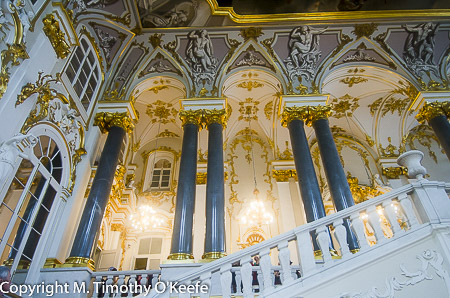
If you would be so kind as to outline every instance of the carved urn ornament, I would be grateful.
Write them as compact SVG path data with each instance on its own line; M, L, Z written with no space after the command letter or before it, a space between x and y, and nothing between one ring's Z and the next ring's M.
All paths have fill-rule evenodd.
M408 178L414 178L419 179L417 180L423 179L424 175L427 173L426 168L421 165L421 161L422 161L424 155L421 151L417 150L412 150L404 153L398 157L397 162L400 166L405 166L408 170Z

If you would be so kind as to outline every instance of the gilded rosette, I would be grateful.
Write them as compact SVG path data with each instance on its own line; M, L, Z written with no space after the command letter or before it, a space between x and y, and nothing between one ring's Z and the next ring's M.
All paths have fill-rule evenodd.
M301 120L306 122L309 116L309 108L308 106L304 106L300 107L295 106L293 107L288 107L284 108L284 110L281 116L282 116L281 123L283 127L287 127L287 126L291 121L296 120Z
M207 109L203 110L203 121L207 127L212 123L218 123L222 125L224 127L226 127L227 122L228 118L228 115L225 109L219 109L221 110L213 109Z
M435 101L437 102L426 102L420 111L416 116L416 119L421 123L425 123L423 122L428 121L438 116L442 116L443 115L447 117L448 119L450 116L450 101L440 102Z
M194 124L199 126L200 127L201 127L203 112L203 110L182 110L181 112L180 110L179 116L182 122L182 126L186 125L187 124Z
M129 116L127 112L120 113L118 112L113 113L109 112L103 112L101 113L97 113L94 120L94 125L98 126L103 134L104 133L108 132L111 127L114 126L122 127L124 129L129 133L131 133L134 127L132 120Z

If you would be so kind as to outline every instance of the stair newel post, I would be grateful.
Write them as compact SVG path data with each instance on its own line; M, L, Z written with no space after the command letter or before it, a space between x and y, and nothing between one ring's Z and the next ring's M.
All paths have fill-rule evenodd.
M357 237L359 245L361 251L368 249L369 247L366 237L364 224L361 218L360 219L360 214L358 211L357 213L353 213L350 217L351 222L351 226Z
M413 207L411 201L407 195L408 194L400 194L398 198L399 201L404 213L406 216L408 220L411 229L416 227L419 223L414 212Z
M271 270L272 268L270 256L270 248L264 248L260 253L261 257L260 262L261 269L263 277L263 282L265 294L273 289L272 276Z
M347 231L341 218L333 223L334 229L334 234L339 244L340 248L341 255L343 259L351 255L347 242Z
M329 239L328 230L327 226L324 225L317 228L316 231L317 237L316 235L317 242L322 252L323 259L324 263L326 263L332 260L329 249Z
M312 243L312 241L309 230L304 230L295 232L296 236L297 247L298 261L299 259L300 270L302 277L308 276L309 275L316 270L316 265L314 257L314 253Z
M387 220L389 221L394 237L398 235L398 234L402 232L402 230L398 222L397 217L397 216L394 209L393 202L390 200L383 202L382 205L385 211L387 216Z
M279 254L278 256L281 267L281 277L283 284L290 282L293 280L291 273L290 258L290 253L288 245L288 241L286 240L287 241L282 241L278 246Z
M232 277L231 268L232 270L232 265L230 264L226 264L221 267L220 272L221 291L224 298L231 297Z
M251 263L252 259L251 256L246 256L240 260L241 268L241 274L243 289L242 288L243 296L244 298L248 298L253 297L252 288L252 267Z

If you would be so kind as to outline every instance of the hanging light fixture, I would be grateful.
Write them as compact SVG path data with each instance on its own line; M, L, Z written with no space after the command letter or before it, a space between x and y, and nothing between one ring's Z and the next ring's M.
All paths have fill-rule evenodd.
M130 215L129 219L131 225L134 229L142 231L146 231L152 228L158 228L164 223L164 219L160 216L157 213L151 206L147 205L142 205L138 207L138 208L136 213Z
M251 200L241 219L242 224L256 225L260 226L263 224L269 224L273 222L273 216L270 212L266 210L264 202L259 198L260 191L257 186L256 172L253 148L253 141L251 125L251 120L250 109L247 109L247 112L249 120L250 147L251 153L254 183L254 189L253 193L254 197L252 201Z

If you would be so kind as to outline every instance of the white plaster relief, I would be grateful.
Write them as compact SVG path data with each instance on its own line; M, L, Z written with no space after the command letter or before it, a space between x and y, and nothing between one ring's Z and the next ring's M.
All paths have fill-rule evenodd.
M420 254L415 257L421 261L421 268L415 272L411 272L405 268L403 264L400 265L401 273L407 280L401 280L396 277L386 278L385 284L386 288L382 293L377 287L373 287L369 292L347 292L335 297L344 298L391 298L395 297L395 293L402 290L408 286L413 286L423 281L433 279L433 275L428 272L429 267L432 267L437 275L444 280L448 293L450 293L450 277L447 271L443 267L443 256L434 250L429 249Z

